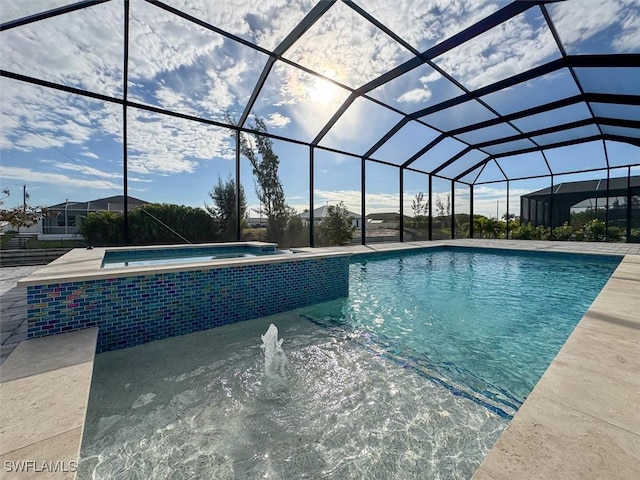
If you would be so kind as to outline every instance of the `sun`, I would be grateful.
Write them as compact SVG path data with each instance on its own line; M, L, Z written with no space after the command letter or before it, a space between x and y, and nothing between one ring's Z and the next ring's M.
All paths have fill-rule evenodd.
M329 81L322 78L316 78L313 83L309 86L308 93L309 97L313 102L326 104L331 102L337 91L338 87ZM329 73L328 77L333 77Z

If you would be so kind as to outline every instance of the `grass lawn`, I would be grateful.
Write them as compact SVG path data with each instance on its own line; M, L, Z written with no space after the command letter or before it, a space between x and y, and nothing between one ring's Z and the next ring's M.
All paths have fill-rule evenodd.
M6 233L2 235L0 235L0 247L5 247L3 246L12 239L16 234L14 233Z
M43 249L66 248L79 248L86 247L87 245L86 241L82 239L74 240L38 240L34 238L28 241L26 245L26 249Z

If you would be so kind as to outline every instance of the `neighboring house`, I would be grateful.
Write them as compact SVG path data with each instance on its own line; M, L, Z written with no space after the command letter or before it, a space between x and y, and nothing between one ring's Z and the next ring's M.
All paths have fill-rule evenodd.
M36 224L28 228L24 227L20 227L19 230L21 234L38 234L42 232L42 220L38 220ZM4 221L0 223L0 234L4 234L8 232L13 232L18 231L18 228L10 224L9 222Z
M264 217L247 217L246 219L246 223L249 228L266 228L267 226L267 218L266 216Z
M398 229L400 217L399 213L389 212L383 212L379 213L371 213L366 216L368 229ZM412 218L405 215L404 218L405 226Z
M74 202L66 201L62 203L48 207L50 215L43 219L42 230L43 235L54 235L57 237L61 235L74 235L78 233L78 217L86 217L89 213L104 211L124 212L124 195L119 195L110 197L93 200L86 202ZM150 203L130 196L128 198L128 210Z
M328 205L324 205L313 210L314 222L316 224L326 217L328 216ZM361 223L362 217L358 214L345 209L346 214L351 218L352 226L357 229L361 229L362 224ZM302 219L303 225L307 226L310 221L310 214L308 211L297 215Z
M596 211L607 212L607 221L633 229L640 227L640 176L621 177L607 178L582 181L560 183L534 192L529 193L520 197L520 218L523 223L531 223L535 226L558 227L571 220L572 211L593 210L595 219Z

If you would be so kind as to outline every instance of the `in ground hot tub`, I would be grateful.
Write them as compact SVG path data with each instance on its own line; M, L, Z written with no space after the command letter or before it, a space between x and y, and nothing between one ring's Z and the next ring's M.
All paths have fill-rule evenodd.
M278 250L277 244L261 243L250 243L233 243L217 244L213 246L171 246L107 249L104 255L101 267L106 268L128 267L205 262L212 260L259 257L269 255L290 255L297 252L297 250Z
M195 246L175 246L75 249L19 282L27 291L28 338L32 338L97 326L99 330L97 352L112 350L282 312L348 296L349 253L300 249L294 253L277 250L277 245L259 242L210 244ZM107 268L104 261L124 256L127 260ZM157 254L153 261L148 258L149 252ZM244 250L244 256L235 255Z

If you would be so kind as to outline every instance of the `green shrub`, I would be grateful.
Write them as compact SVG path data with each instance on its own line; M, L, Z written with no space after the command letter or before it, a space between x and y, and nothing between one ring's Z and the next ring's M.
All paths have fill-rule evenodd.
M608 229L608 241L615 242L617 242L621 241L625 234L625 230L621 227L615 226L609 226Z
M186 243L187 240L192 243L214 242L219 240L218 227L217 223L205 210L186 206L166 204L150 204L129 211L129 236L130 244L137 245L172 244ZM104 211L91 213L80 221L80 232L88 244L98 246L116 246L124 244L123 229L124 213Z
M284 248L299 247L308 245L309 232L309 228L303 225L302 220L298 215L292 214L287 225L282 242L278 242L279 247Z
M574 235L574 229L567 221L561 226L554 228L552 236L554 240L564 241L568 241L573 239Z
M185 239L192 243L214 242L220 239L218 224L204 209L186 206L169 204L152 204L130 211L129 216L129 227L130 243L137 245L185 243Z
M102 246L118 246L124 244L123 235L123 217L122 213L110 211L91 212L85 217L79 217L79 230L85 240L89 245Z
M551 237L551 228L549 227L545 227L540 225L535 228L534 235L534 239L537 240L549 240Z
M516 225L510 232L510 238L514 239L529 240L546 240L550 239L551 235L551 230L549 227L539 226L535 227L530 223Z
M327 216L321 220L317 226L317 231L321 244L326 246L341 245L346 245L350 244L355 229L352 225L351 219L347 212L346 207L342 201L336 206L329 206Z
M587 241L605 241L605 223L597 219L593 219L584 225L584 239Z
M510 238L514 239L529 240L534 239L535 230L531 223L527 223L523 224L520 224L514 227L510 232Z

